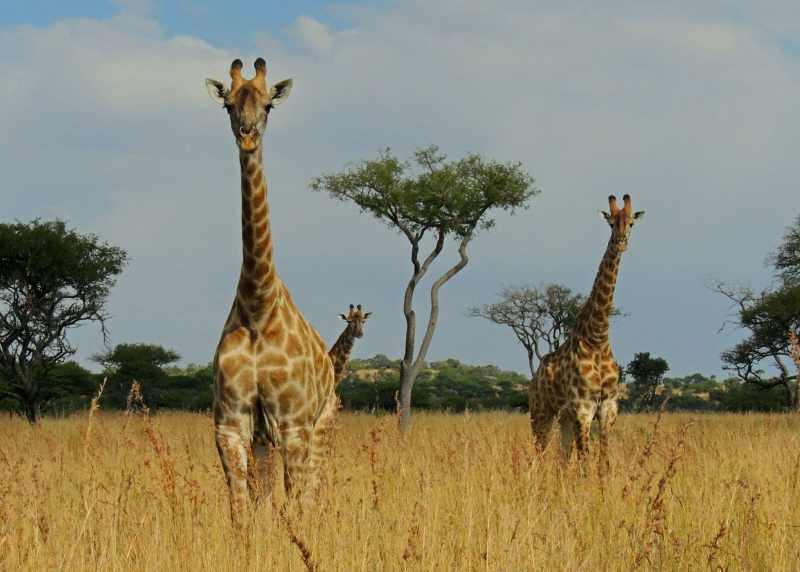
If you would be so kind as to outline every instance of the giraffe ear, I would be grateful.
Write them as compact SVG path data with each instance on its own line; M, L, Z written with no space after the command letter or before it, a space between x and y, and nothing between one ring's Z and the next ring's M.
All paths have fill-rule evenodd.
M364 320L368 319L369 317L372 313L373 312L368 312L364 314Z
M348 321L347 315L346 317L344 314L339 314L339 315L343 320Z
M633 218L637 221L643 218L645 214L645 211L636 211Z
M221 82L211 79L206 79L205 81L208 93L213 100L221 105L225 105L226 98L229 92Z
M285 79L273 85L270 89L270 105L275 108L288 98L293 86L293 79Z
M602 210L597 211L601 217L602 218L609 224L611 225L612 223L612 219L611 215L607 212Z

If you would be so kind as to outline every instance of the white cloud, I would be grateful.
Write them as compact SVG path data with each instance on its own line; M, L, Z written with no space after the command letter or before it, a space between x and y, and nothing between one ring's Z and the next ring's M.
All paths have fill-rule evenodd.
M655 4L620 5L616 12L514 3L408 2L349 13L355 32L339 33L308 17L299 18L288 31L292 44L267 35L259 38L260 53L233 53L192 37L170 37L140 10L105 21L68 20L49 27L0 29L0 92L5 97L0 118L9 137L0 140L0 180L5 219L59 215L128 249L134 259L113 295L113 341L140 339L173 346L192 362L209 357L232 294L239 262L238 167L226 115L207 98L204 77L226 80L230 59L268 58L271 80L294 77L292 97L273 116L265 142L278 267L310 320L331 340L341 327L335 317L348 303L363 303L377 315L357 351L400 353L400 294L408 271L405 244L375 221L306 189L310 177L372 155L389 144L401 155L433 142L455 157L473 150L501 160L522 160L544 191L527 213L501 218L498 228L474 241L470 266L444 291L442 315L431 358L453 355L471 362L494 362L524 370L526 361L511 337L463 316L464 307L490 301L502 283L561 281L582 292L589 288L607 236L595 214L609 192L630 193L649 216L636 230L622 270L617 301L631 316L616 323L613 336L622 362L641 350L665 356L679 373L716 368L719 353L733 338L714 336L726 306L702 287L706 277L766 280L761 262L800 208L795 187L800 171L794 152L800 126L798 61L778 48L780 33L753 15L745 22L706 12L665 13ZM80 338L85 355L97 351L97 338Z
M333 35L330 29L319 21L307 16L299 16L290 29L290 34L305 48L318 55L326 55L330 53L333 47Z

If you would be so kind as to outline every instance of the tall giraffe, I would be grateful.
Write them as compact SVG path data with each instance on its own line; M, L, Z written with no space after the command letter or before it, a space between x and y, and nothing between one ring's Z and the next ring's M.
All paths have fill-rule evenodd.
M596 415L599 421L601 456L607 464L608 435L617 417L619 368L612 353L608 337L610 312L613 306L613 296L622 254L627 248L630 233L635 221L644 216L644 211L633 213L630 196L623 196L624 206L620 209L614 196L609 197L609 212L600 211L611 228L611 235L591 292L579 314L577 321L566 342L542 360L529 387L529 404L532 429L537 446L541 449L546 446L555 420L559 419L561 431L561 442L564 458L568 459L574 440L581 458L588 452L590 425Z
M371 312L364 313L360 304L355 307L351 304L347 315L340 313L340 317L347 322L347 325L342 333L328 352L334 367L335 381L337 385L341 380L344 374L355 339L363 337L363 330L364 324L371 314Z
M206 84L211 98L226 108L238 148L241 176L243 261L236 294L215 354L215 400L213 413L217 447L230 490L232 517L236 523L248 502L248 476L253 474L248 462L255 433L261 434L281 451L284 462L284 481L287 493L307 498L316 483L319 454L315 449L320 420L335 409L334 378L333 366L321 337L307 322L295 305L285 285L277 275L273 258L273 245L267 200L267 187L262 164L262 139L270 112L287 98L292 87L292 79L281 81L267 89L265 59L255 60L255 78L243 80L241 59L234 60L230 68L231 85L229 90L219 81L207 79Z

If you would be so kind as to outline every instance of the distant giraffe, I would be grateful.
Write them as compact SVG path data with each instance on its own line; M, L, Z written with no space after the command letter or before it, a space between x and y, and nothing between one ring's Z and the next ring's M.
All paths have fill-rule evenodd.
M624 207L619 209L614 195L609 197L609 213L601 212L611 228L611 235L591 292L567 341L554 352L544 357L529 387L529 401L531 424L535 441L540 449L546 445L554 423L558 417L561 428L561 441L564 458L568 458L574 440L581 458L588 452L590 425L596 414L599 422L601 454L607 464L608 434L617 417L617 407L619 369L611 350L608 337L610 312L613 306L613 297L622 253L626 250L633 223L644 215L644 211L632 212L630 195L623 196Z
M793 403L792 404L793 411L797 412L800 411L800 339L793 328L790 328L788 335L788 345L791 357L796 369L796 381L792 398Z
M242 79L242 60L235 60L230 67L231 89L214 80L206 80L209 95L226 109L238 148L241 174L243 260L236 295L220 339L214 360L215 378L214 420L217 446L230 490L232 518L238 523L243 509L248 505L248 477L254 470L248 462L255 432L261 434L281 451L284 462L284 480L287 492L307 499L316 482L319 452L315 450L319 421L335 409L334 370L321 337L307 322L295 305L286 287L277 275L273 258L273 244L267 200L267 187L262 164L262 139L270 112L287 98L292 86L292 80L284 80L267 89L265 60L258 58L255 62L256 76L250 80Z
M328 352L334 367L335 381L337 385L341 380L345 372L348 360L354 344L355 339L363 337L363 330L364 324L371 314L371 312L363 313L361 304L355 307L351 303L348 315L340 314L340 317L348 323L344 330L335 343Z

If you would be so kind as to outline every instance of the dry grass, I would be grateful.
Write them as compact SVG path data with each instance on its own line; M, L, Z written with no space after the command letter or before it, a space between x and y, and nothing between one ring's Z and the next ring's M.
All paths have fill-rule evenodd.
M249 528L241 539L230 526L227 492L214 444L211 419L202 415L174 413L149 417L95 412L63 420L47 419L36 429L17 419L0 419L0 568L6 570L345 570L796 570L800 559L800 417L777 415L665 415L653 437L655 416L621 416L612 438L610 475L601 479L594 456L584 477L574 466L561 470L552 451L538 459L533 453L526 416L498 413L457 415L417 414L412 435L405 441L398 436L393 416L342 415L316 505L302 514L283 506L282 491L263 501L248 519Z

